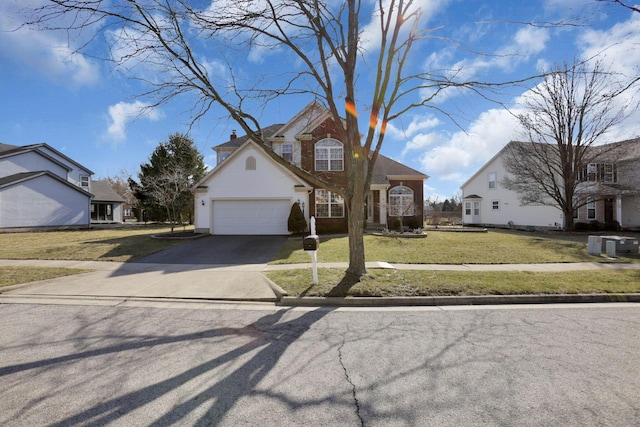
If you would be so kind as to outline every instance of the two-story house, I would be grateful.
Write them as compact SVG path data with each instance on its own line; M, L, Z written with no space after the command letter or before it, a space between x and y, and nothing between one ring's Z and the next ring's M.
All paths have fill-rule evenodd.
M578 174L574 206L579 206L574 213L574 223L596 221L603 223L614 220L624 229L640 229L640 138L615 143L590 147L590 158L595 159L582 166ZM530 229L563 228L564 220L562 211L554 206L523 205L517 193L503 187L502 182L508 173L503 165L507 145L484 165L461 186L463 202L463 224Z
M91 176L93 172L46 144L45 143L23 146L0 144L0 230L13 230L41 228L86 228L90 227L91 183Z
M329 111L316 103L311 103L286 123L272 125L261 130L267 144L255 142L247 136L237 136L234 131L228 141L215 147L218 165L195 185L195 227L197 232L216 234L288 234L287 220L292 204L299 202L306 218L315 217L318 232L344 232L347 228L346 209L343 197L325 189L314 186L274 160L265 150L271 150L294 166L310 171L328 182L346 185L348 165L339 127L335 124ZM377 159L367 200L366 214L367 223L385 226L391 218L398 217L413 218L422 225L423 183L429 176L381 155Z

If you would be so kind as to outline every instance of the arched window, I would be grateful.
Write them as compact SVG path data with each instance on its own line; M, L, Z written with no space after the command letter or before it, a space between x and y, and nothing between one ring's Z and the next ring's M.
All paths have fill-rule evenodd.
M414 193L411 188L404 186L399 186L392 188L389 192L389 215L394 217L407 216L411 216L415 215Z
M246 158L245 165L245 169L248 170L256 170L256 161L255 157L251 156L250 156Z
M315 171L344 171L343 150L343 144L339 141L331 138L327 138L320 141L315 144Z

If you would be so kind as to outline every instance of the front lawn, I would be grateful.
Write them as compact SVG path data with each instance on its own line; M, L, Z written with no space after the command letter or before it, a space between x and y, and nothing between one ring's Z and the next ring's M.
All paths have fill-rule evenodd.
M152 239L150 235L169 233L170 227L162 225L137 225L103 229L98 229L0 234L0 259L34 259L57 260L85 260L126 262L185 242L183 240L170 240ZM175 231L183 231L182 226ZM192 226L186 228L193 230Z
M408 239L368 235L364 237L366 260L394 263L445 264L504 264L566 262L604 261L604 258L587 254L587 235L583 235L584 242L576 242L576 235L569 235L565 238L556 234L528 233L493 230L486 233L474 233L429 231L427 239ZM320 244L318 255L318 262L348 262L348 238L344 236L320 236ZM305 263L310 262L310 256L302 250L302 237L291 237L272 261L272 264ZM640 256L622 256L618 260L624 262L640 262Z

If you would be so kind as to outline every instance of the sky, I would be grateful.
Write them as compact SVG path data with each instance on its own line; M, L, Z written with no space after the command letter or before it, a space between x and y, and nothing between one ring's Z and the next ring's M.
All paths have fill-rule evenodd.
M65 32L37 30L21 26L25 6L43 4L47 0L3 0L0 4L0 142L13 145L46 143L93 171L93 179L136 174L158 144L174 133L188 133L210 167L215 165L214 146L227 141L232 130L240 128L221 110L216 108L193 124L193 98L183 96L154 108L147 108L154 100L142 95L148 88L131 75L152 80L158 71L147 64L128 74L97 58L106 48L98 38L82 54L76 50L88 40L88 31L77 37L69 37ZM537 74L565 61L599 58L612 70L631 77L640 75L640 15L618 6L593 0L415 0L422 9L421 27L434 36L417 44L412 51L409 66L416 70L459 70L460 76L480 81L512 81ZM438 201L460 195L460 186L510 141L519 138L519 129L512 113L519 111L522 100L537 81L528 82L490 94L491 100L469 91L446 91L434 99L429 108L413 109L389 125L381 153L429 175L425 183L425 198ZM250 82L254 70L288 63L278 49L265 50L234 51L242 77ZM257 112L262 126L286 122L313 99L308 96L298 96L275 101ZM602 143L640 137L640 109L602 137ZM358 76L364 85L373 72L365 52ZM367 43L374 44L377 39L372 22L363 22ZM203 60L211 70L225 71L223 64L212 57ZM621 96L620 102L638 102L638 90ZM115 28L112 32L112 47L118 47ZM225 0L212 0L212 7L220 7ZM559 22L569 23L563 26L549 25Z

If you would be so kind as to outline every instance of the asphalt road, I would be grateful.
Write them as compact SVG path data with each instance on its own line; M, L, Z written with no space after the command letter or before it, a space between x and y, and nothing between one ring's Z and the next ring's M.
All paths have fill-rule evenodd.
M0 304L0 426L129 426L204 425L237 426L461 426L470 425L525 426L640 426L640 304L458 308L350 309L286 309L265 305L241 305L185 304L185 308L76 306Z

